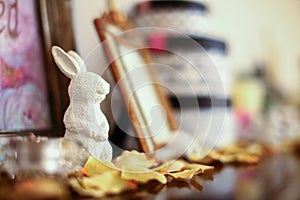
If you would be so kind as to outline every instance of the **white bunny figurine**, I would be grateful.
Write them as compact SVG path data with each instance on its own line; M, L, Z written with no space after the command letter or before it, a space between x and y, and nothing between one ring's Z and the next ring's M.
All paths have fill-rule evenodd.
M64 122L66 129L65 138L73 140L82 143L89 152L98 159L109 161L112 159L112 148L108 140L109 125L105 115L101 112L100 104L109 92L110 86L107 82L98 75L92 72L87 72L85 64L82 58L74 51L70 51L67 53L59 47L53 45L52 52L55 62L59 68L65 75L71 79L68 91L70 99L70 104L65 113L64 118Z

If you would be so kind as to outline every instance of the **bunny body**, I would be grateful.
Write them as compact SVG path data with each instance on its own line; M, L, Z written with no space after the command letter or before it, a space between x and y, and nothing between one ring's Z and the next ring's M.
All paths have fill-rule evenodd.
M64 122L66 129L65 138L70 139L83 144L92 155L102 160L112 160L112 149L110 144L108 141L108 137L109 125L107 120L100 107L100 103L104 100L109 91L109 84L98 75L92 72L87 72L84 62L79 55L72 51L66 53L61 48L54 46L52 49L52 54L57 65L64 74L71 79L68 91L70 99L70 104L65 113L64 118Z

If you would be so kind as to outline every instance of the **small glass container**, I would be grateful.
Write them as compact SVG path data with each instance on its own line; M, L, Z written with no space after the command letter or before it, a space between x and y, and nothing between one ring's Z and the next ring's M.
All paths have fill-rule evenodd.
M5 144L1 150L5 149L4 158L2 162L2 166L3 170L7 172L14 177L20 178L25 177L34 177L48 175L46 176L57 175L61 177L65 177L69 173L79 171L83 166L89 155L80 144L63 138L56 138L38 137L33 140L29 138L9 137Z
M3 134L0 134L0 170L2 174L4 172L9 174L10 176L14 176L14 172L15 172L17 167L15 161L15 150L16 142L23 142L33 140L35 137L33 133L7 133Z

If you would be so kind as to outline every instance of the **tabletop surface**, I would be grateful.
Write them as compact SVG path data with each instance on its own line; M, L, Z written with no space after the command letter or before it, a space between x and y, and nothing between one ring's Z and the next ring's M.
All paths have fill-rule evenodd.
M207 200L212 199L216 200L221 199L223 200L228 199L256 199L254 200L261 199L289 199L293 200L300 199L300 157L290 154L286 154L282 155L278 155L265 158L262 162L257 165L247 166L225 166L212 174L212 179L201 180L199 182L202 186L202 190L200 191L188 185L178 183L163 189L156 194L149 194L143 196L149 199L205 199ZM135 194L132 194L127 196L129 200ZM136 193L135 197L139 197Z
M244 166L229 165L221 166L217 166L215 171L203 177L199 177L197 187L183 182L172 182L166 186L158 185L151 186L151 184L146 187L142 188L135 192L129 192L121 195L102 198L100 199L152 199L156 200L173 199L204 199L208 200L212 199L217 200L241 199L245 200L250 199L258 200L263 199L271 199L282 200L280 199L295 200L300 199L300 157L295 154L290 153L267 156L259 164ZM23 196L13 196L14 190L8 187L12 183L6 182L1 176L0 187L0 199L24 199ZM82 198L77 195L72 194L68 199L92 199L90 198ZM62 195L51 199L65 199ZM38 189L35 185L33 189ZM36 200L41 198L32 198ZM67 191L70 188L66 187Z

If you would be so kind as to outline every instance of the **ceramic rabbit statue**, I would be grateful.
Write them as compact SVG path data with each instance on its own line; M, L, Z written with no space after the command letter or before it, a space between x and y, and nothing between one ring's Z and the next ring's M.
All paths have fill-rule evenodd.
M70 51L67 53L59 47L55 46L52 48L52 52L55 62L59 68L67 77L71 79L68 91L70 99L70 104L65 113L64 118L64 122L66 129L65 138L73 140L82 143L89 152L98 159L109 161L112 159L112 148L108 140L109 125L105 115L101 112L100 104L109 92L110 86L107 82L98 75L92 72L87 72L85 64L82 58L74 51Z

